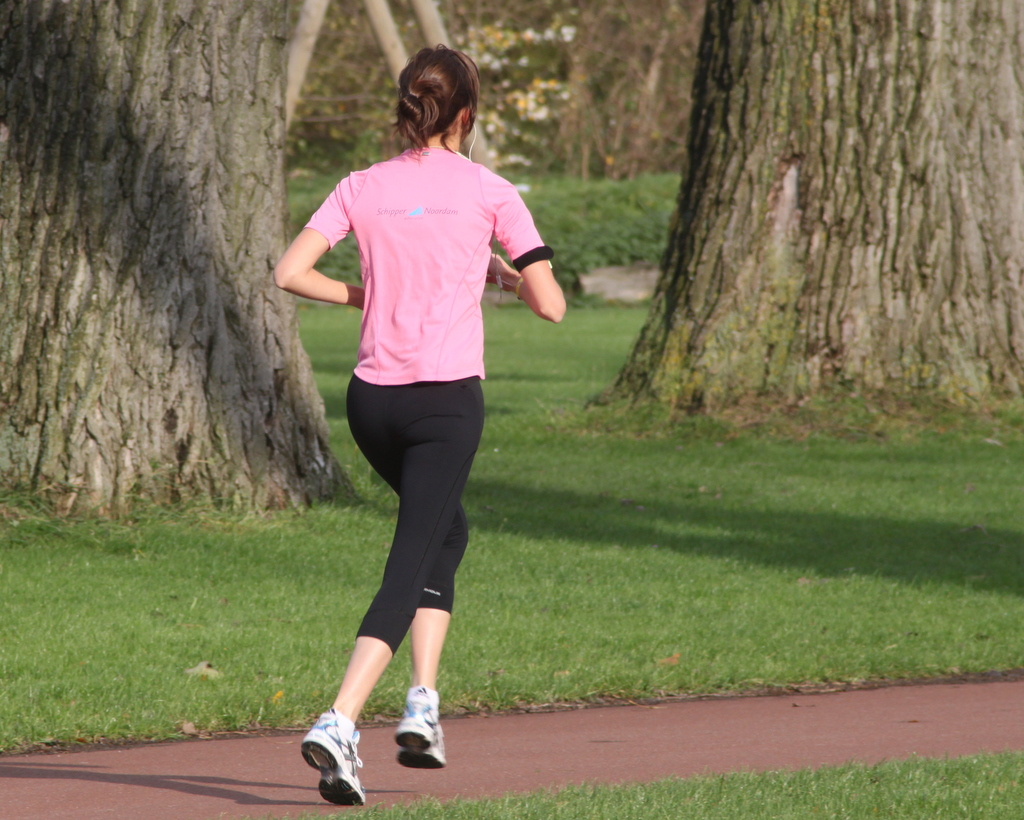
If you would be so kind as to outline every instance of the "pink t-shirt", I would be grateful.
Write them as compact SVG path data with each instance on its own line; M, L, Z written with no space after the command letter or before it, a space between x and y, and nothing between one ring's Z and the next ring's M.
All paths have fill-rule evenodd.
M366 296L355 375L371 384L394 385L425 381L450 381L484 374L481 301L493 238L497 238L513 260L543 245L531 216L514 186L480 165L450 151L416 149L344 178L306 225L322 234L332 246L353 230L356 235Z

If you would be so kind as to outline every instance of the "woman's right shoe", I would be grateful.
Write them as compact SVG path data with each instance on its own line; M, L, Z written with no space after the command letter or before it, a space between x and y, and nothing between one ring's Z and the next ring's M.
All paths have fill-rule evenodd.
M396 743L401 747L397 757L399 764L412 768L443 768L446 764L443 735L439 722L438 711L427 704L408 701L402 718L397 727L395 737Z
M319 790L322 797L329 802L339 805L363 805L365 801L365 792L360 782L357 771L363 765L357 754L358 732L354 732L350 738L343 737L339 730L337 718L333 709L322 714L303 740L301 748L303 757L310 766L320 770Z

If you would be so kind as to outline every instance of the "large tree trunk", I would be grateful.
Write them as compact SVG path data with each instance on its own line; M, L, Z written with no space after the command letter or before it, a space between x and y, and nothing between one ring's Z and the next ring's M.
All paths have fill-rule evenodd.
M297 335L293 303L271 285L271 270L284 245L286 196L283 169L285 7L275 0L239 3L226 0L138 0L79 2L17 0L0 8L0 484L56 494L65 510L86 506L116 513L137 497L165 500L206 497L247 506L273 507L329 497L346 484L328 448L323 409Z
M612 392L621 396L656 396L682 408L717 408L755 394L792 398L837 387L906 393L923 390L949 398L1021 393L1024 381L1024 8L1019 0L712 0L708 7L694 92L694 108L678 209L648 321Z

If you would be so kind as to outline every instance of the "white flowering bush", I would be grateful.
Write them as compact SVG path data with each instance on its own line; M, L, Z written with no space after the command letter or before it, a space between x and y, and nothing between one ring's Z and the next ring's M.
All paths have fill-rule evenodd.
M495 25L469 26L455 41L456 46L466 51L477 63L481 71L482 97L481 123L502 167L532 167L535 158L549 152L551 144L556 138L563 110L570 97L568 84L562 75L563 47L573 41L577 29L568 25L554 25L539 31L528 27L521 30Z

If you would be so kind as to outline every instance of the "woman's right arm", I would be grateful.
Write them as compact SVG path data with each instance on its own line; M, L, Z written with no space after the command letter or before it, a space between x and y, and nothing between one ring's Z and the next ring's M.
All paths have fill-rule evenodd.
M274 281L277 286L290 293L303 297L337 304L348 305L362 309L364 305L364 288L330 279L312 268L330 246L326 238L316 230L305 227L291 244L274 269Z

